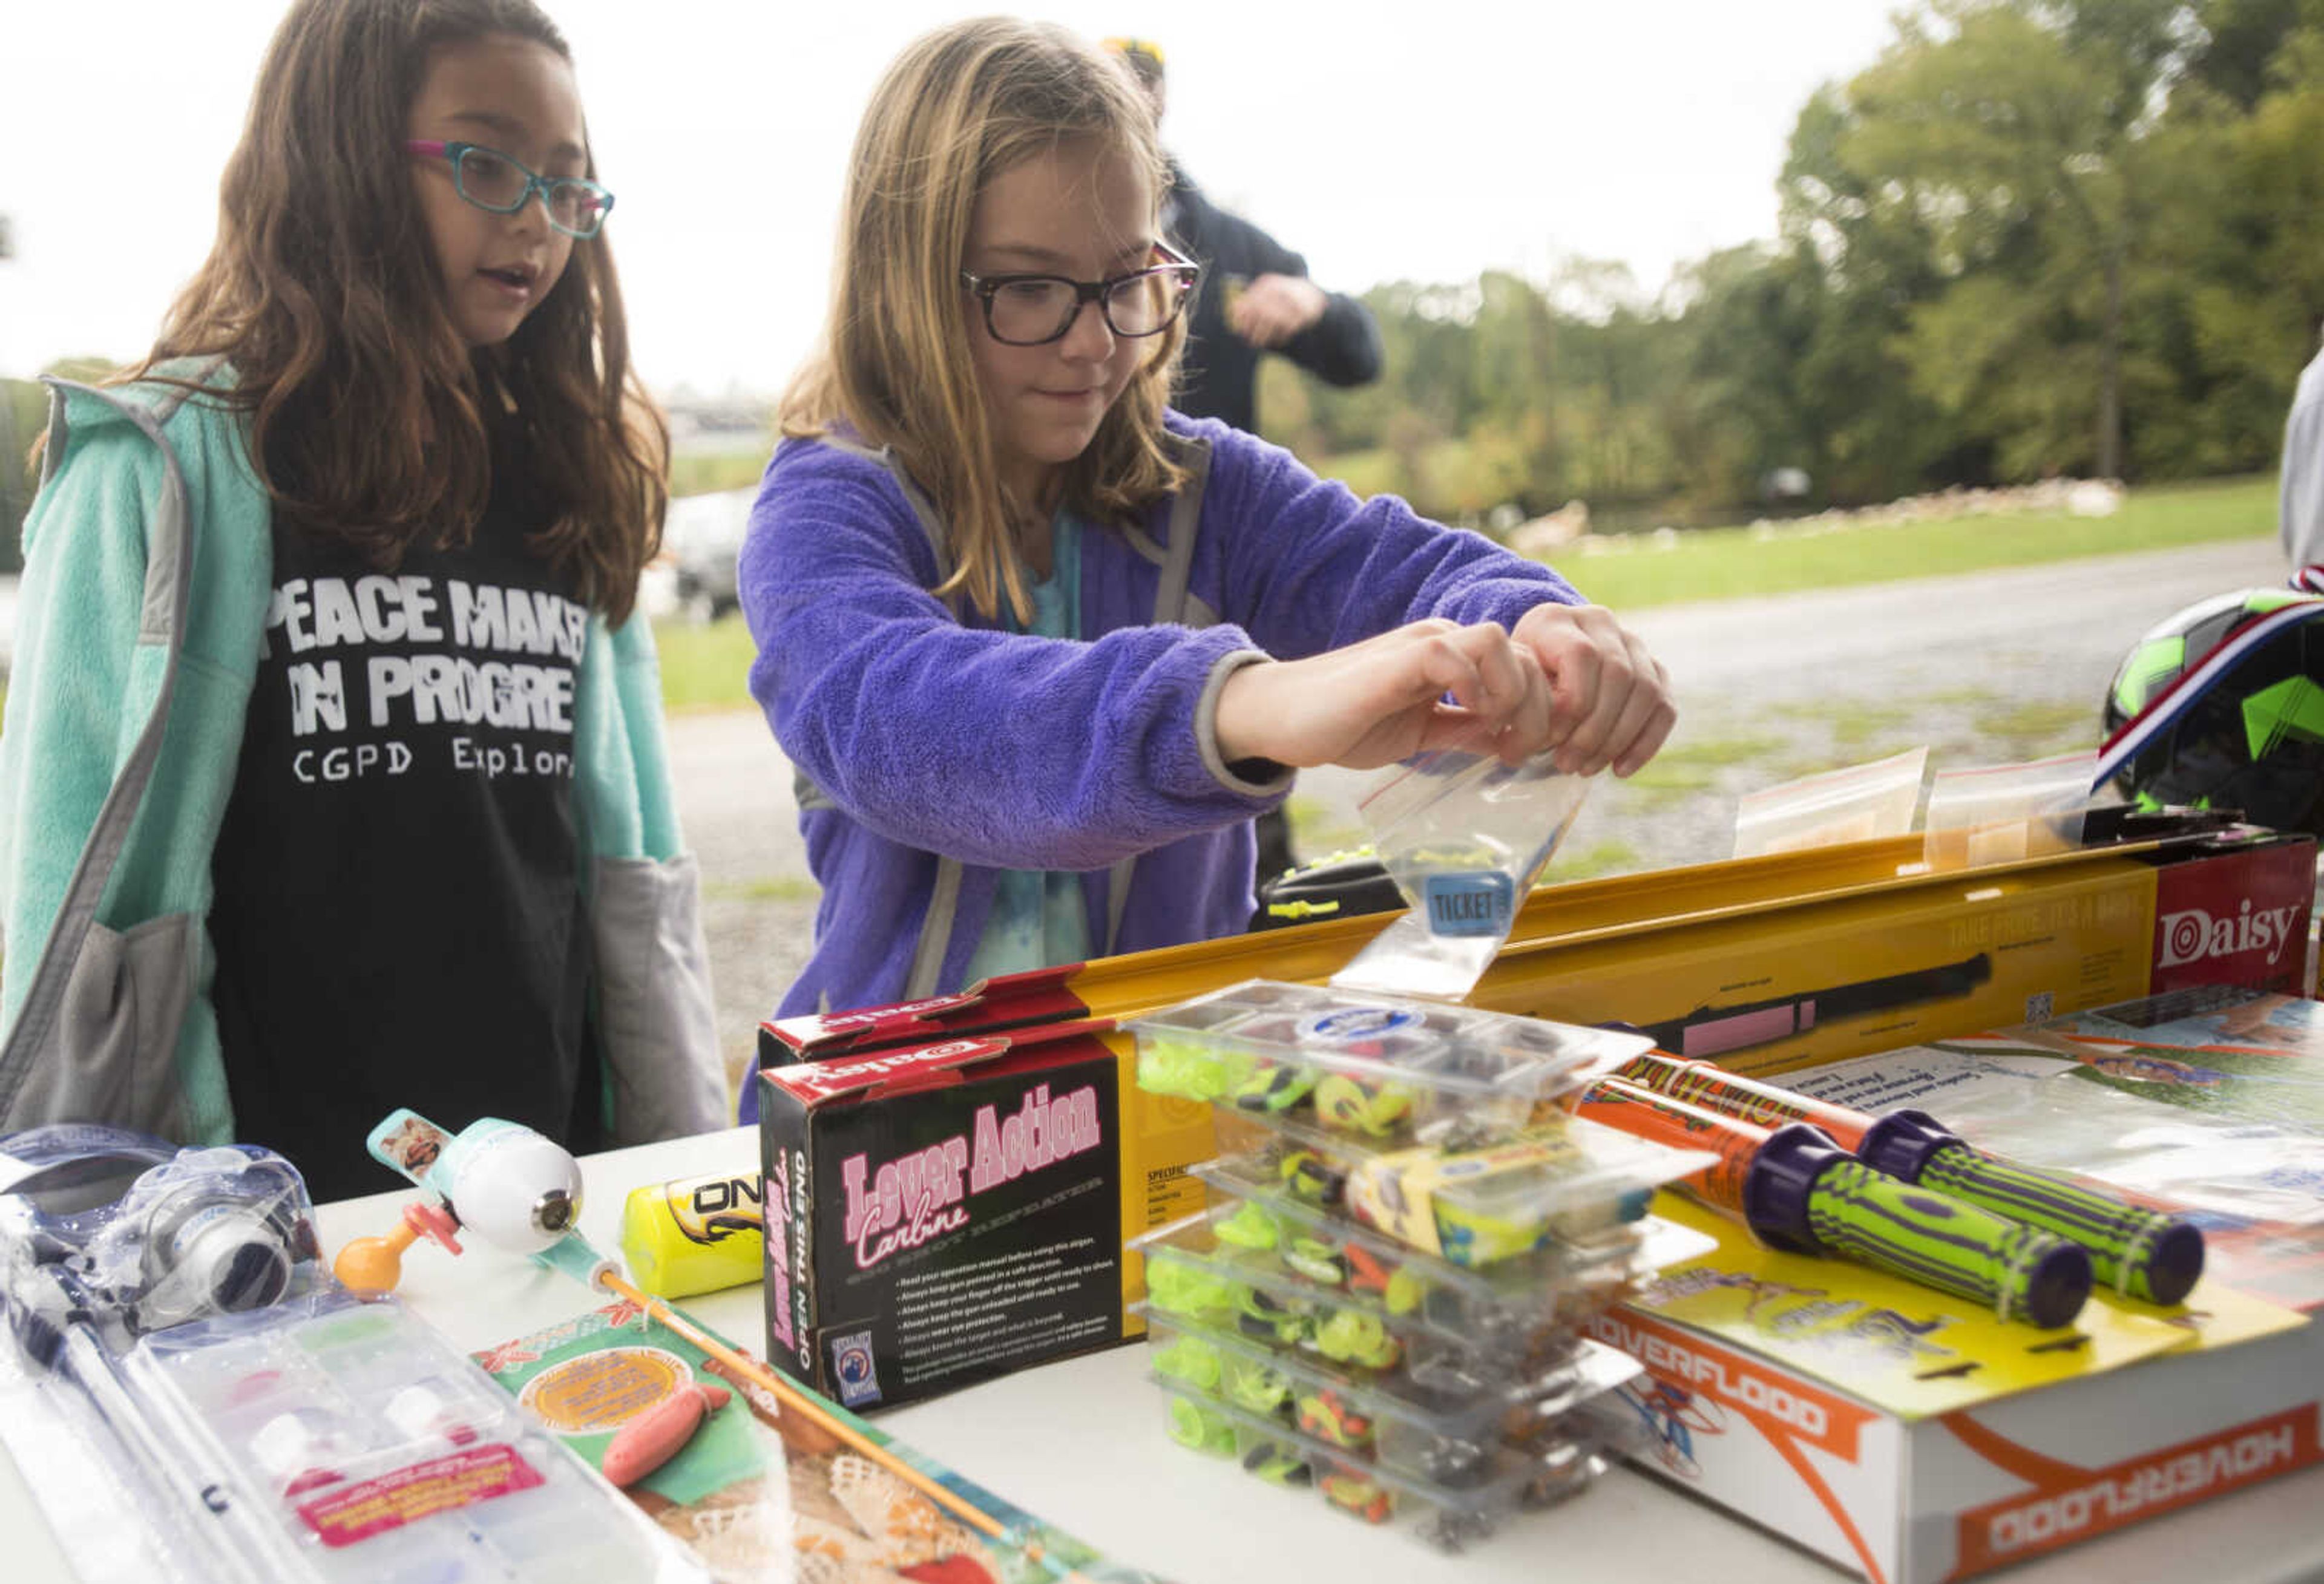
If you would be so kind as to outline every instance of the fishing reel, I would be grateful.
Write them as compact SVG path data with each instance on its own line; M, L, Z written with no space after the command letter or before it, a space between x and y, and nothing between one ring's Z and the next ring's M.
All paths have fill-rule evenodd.
M109 1127L70 1124L41 1127L0 1138L0 1307L26 1353L44 1367L52 1361L69 1326L88 1324L112 1352L123 1351L139 1336L183 1323L269 1306L311 1283L318 1248L311 1201L295 1167L272 1150L241 1145L183 1149L151 1137Z

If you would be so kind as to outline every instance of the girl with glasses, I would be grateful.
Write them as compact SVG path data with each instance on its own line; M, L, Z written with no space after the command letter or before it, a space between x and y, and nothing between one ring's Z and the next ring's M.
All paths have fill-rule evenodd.
M724 1112L693 863L683 855L665 766L650 630L632 611L665 507L663 427L628 368L624 318L574 69L562 35L530 0L297 0L272 41L223 182L217 239L139 367L102 389L58 385L41 491L28 519L18 644L0 748L0 888L6 898L0 1130L64 1119L112 1121L190 1141L254 1140L288 1154L318 1200L388 1187L393 1179L363 1161L365 1134L398 1105L458 1125L490 1113L584 1148L700 1130Z
M825 347L786 395L778 445L740 558L741 599L758 648L750 683L801 778L801 818L823 895L813 956L781 1005L784 1015L921 998L995 973L1235 932L1251 913L1252 815L1281 800L1296 766L1379 766L1480 730L1512 761L1553 747L1565 769L1634 771L1657 750L1674 720L1663 670L1635 639L1545 568L1419 519L1391 497L1363 502L1250 435L1167 410L1193 270L1157 229L1165 172L1148 103L1120 63L1056 28L988 18L938 30L908 47L874 93L854 145Z

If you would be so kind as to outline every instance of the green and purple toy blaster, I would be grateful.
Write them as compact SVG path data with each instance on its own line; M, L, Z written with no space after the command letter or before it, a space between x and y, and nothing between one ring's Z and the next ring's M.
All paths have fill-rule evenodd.
M1819 1128L1801 1121L1768 1128L1613 1077L1599 1081L1585 1091L1578 1110L1584 1118L1679 1148L1714 1151L1720 1160L1677 1185L1705 1204L1744 1223L1763 1245L1790 1252L1849 1258L1992 1307L1997 1314L2046 1328L2065 1326L2078 1315L2093 1285L2090 1257L2075 1243L1877 1170L1842 1149Z
M2026 1168L1976 1149L1923 1111L1900 1109L1877 1117L1731 1073L1704 1062L1656 1052L1638 1055L1618 1071L1620 1078L1699 1107L1774 1128L1798 1121L1815 1126L1862 1161L1892 1177L1946 1193L2002 1216L2068 1239L2089 1252L2097 1283L2118 1294L2162 1305L2182 1302L2202 1274L2205 1248L2200 1229L2184 1220L2128 1202L2058 1174Z

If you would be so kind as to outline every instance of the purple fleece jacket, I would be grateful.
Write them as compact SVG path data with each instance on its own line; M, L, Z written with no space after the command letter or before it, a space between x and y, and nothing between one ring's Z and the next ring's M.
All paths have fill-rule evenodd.
M802 793L801 829L822 894L813 953L779 1015L879 1005L902 999L945 856L963 865L935 994L954 990L985 926L997 869L1084 870L1093 942L1109 941L1111 865L1137 857L1111 950L1128 953L1240 932L1252 910L1250 818L1285 796L1289 774L1221 762L1213 731L1217 688L1235 668L1264 656L1301 658L1429 616L1510 623L1533 604L1581 599L1558 576L1481 538L1423 520L1394 496L1362 500L1250 434L1172 413L1171 431L1210 456L1187 578L1189 625L1153 623L1176 501L1158 503L1139 536L1101 529L1084 536L1079 641L1007 634L936 598L937 555L899 479L880 457L816 441L785 440L771 458L740 557L740 600L758 649L749 681L785 752L821 797ZM743 1085L744 1119L755 1111L756 1086Z

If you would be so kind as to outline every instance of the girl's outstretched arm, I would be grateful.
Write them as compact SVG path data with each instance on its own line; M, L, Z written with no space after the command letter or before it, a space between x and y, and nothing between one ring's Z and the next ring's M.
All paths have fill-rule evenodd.
M1526 612L1513 633L1491 620L1465 626L1430 618L1316 657L1250 665L1231 675L1220 695L1217 732L1224 753L1303 767L1331 763L1370 769L1435 748L1481 741L1512 765L1548 750L1559 769L1585 776L1609 768L1626 777L1653 757L1675 721L1665 673L1637 640L1599 607L1544 603Z
M1480 537L1424 520L1393 495L1362 499L1264 442L1206 424L1215 454L1205 523L1222 555L1217 583L1222 607L1284 665L1237 673L1223 705L1230 751L1250 751L1296 764L1381 764L1484 726L1511 762L1549 748L1567 771L1636 770L1661 746L1675 719L1665 671L1633 634L1553 572ZM1449 644L1477 671L1471 693L1448 679L1452 705L1435 704L1424 686L1446 667Z

